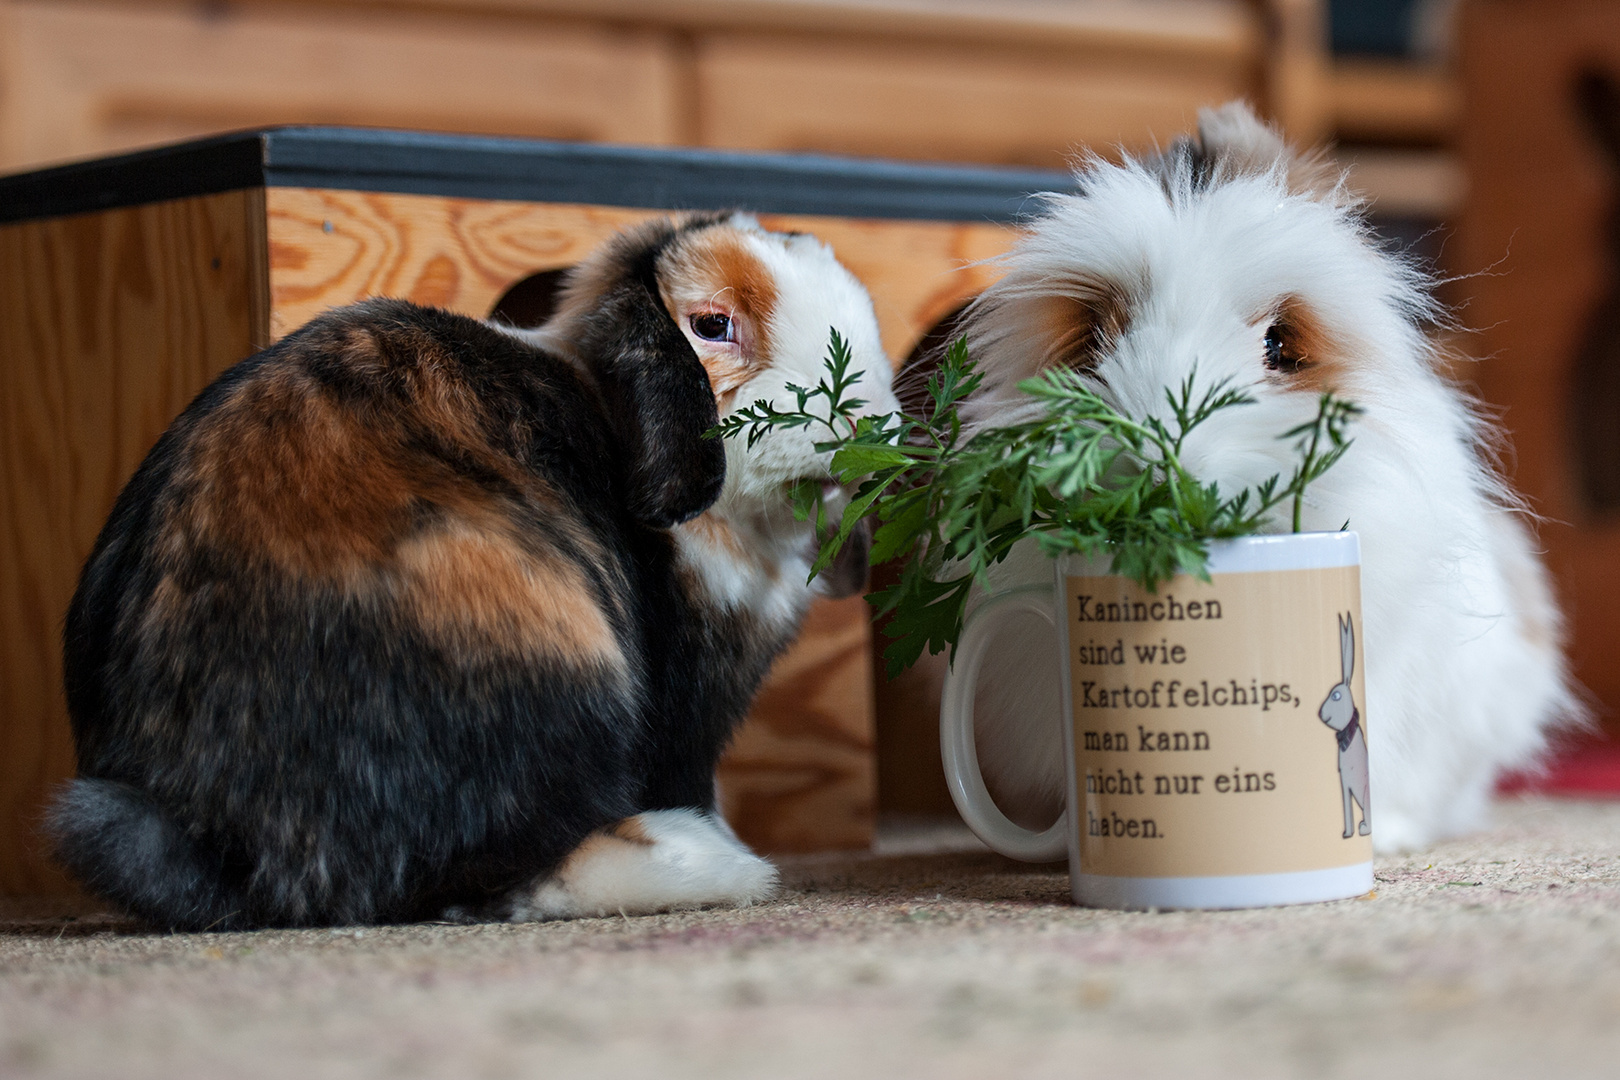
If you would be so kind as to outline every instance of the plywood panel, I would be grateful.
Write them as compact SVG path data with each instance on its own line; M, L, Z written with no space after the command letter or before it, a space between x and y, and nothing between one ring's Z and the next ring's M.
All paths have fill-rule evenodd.
M326 309L373 295L401 296L471 314L486 315L509 285L535 272L571 266L617 230L663 212L610 207L475 200L428 196L274 187L267 192L270 244L271 329L277 337ZM903 357L930 327L992 281L998 271L982 262L1006 251L1015 234L1004 226L972 223L858 220L803 215L761 215L766 227L807 231L830 243L840 258L870 289L890 357Z
M841 261L871 292L886 351L896 364L908 355L926 333L1001 275L991 260L1007 251L1016 238L1016 231L1004 226L972 223L858 220L800 215L761 215L761 222L769 228L810 232L832 246Z
M374 295L398 295L479 316L488 313L509 286L533 273L572 265L615 231L657 211L322 190L276 188L267 192L272 333L286 333L326 308ZM740 833L767 850L784 851L862 845L870 839L876 793L868 613L863 601L817 605L800 640L778 663L721 774L722 795ZM1006 250L1015 234L996 225L836 219L801 215L763 215L766 227L812 232L827 242L871 291L889 355L902 358L930 328L993 280L996 270L983 262Z
M329 308L372 296L396 296L481 317L487 315L509 286L535 272L573 265L618 229L654 215L652 211L331 190L272 188L266 191L272 335L279 337Z
M0 228L0 531L0 893L60 892L67 884L43 860L34 828L47 791L73 771L72 747L61 692L60 627L80 569L119 489L169 422L210 379L266 339L262 199L259 192L238 192Z
M744 841L762 852L788 852L867 847L871 841L876 809L877 786L867 606L863 598L816 604L795 647L778 659L756 701L750 721L743 727L717 773L722 808Z

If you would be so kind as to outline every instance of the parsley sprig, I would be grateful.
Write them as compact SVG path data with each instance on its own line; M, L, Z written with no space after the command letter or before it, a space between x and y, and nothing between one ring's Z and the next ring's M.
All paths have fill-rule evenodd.
M795 512L802 521L813 516L824 539L811 576L825 570L862 519L874 521L871 561L907 560L898 583L868 598L880 612L893 614L883 631L892 640L883 653L891 677L916 661L925 648L932 653L954 646L960 634L970 589L1021 540L1033 535L1046 553L1111 554L1111 570L1152 589L1180 572L1206 578L1209 541L1260 532L1282 504L1292 501L1292 529L1299 532L1306 488L1335 464L1350 446L1345 430L1361 408L1330 393L1320 395L1316 416L1279 436L1293 441L1300 460L1285 483L1279 475L1230 497L1189 473L1180 457L1189 434L1219 411L1254 403L1246 392L1222 383L1198 391L1193 376L1165 394L1173 422L1128 417L1107 403L1072 369L1052 369L1018 386L1044 405L1043 414L1027 421L966 432L959 408L983 383L962 339L955 341L926 385L930 405L921 417L898 413L856 416L868 402L848 395L864 373L850 371L851 355L845 339L832 330L824 376L813 389L791 385L796 407L780 411L763 400L731 413L710 435L745 438L751 447L773 429L805 429L827 434L815 444L819 452L832 452L831 473L842 485L859 485L834 530L827 521L819 483L809 480L792 489Z

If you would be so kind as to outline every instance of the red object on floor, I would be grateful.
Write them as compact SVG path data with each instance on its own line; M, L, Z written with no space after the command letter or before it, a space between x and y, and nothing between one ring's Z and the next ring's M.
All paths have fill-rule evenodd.
M1520 773L1508 774L1499 781L1498 790L1505 794L1528 792L1575 796L1607 796L1620 797L1620 744L1609 741L1592 741L1573 745L1556 754L1543 771L1528 774Z

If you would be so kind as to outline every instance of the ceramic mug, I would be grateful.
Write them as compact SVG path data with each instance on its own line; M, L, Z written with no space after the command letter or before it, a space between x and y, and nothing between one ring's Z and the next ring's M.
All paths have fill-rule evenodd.
M1208 582L1184 574L1149 592L1131 580L1107 573L1108 560L1069 556L1054 560L1055 588L1028 587L992 596L970 613L944 688L940 731L946 776L956 806L975 833L1000 854L1033 862L1068 858L1073 896L1080 905L1114 908L1230 908L1323 901L1365 894L1373 884L1358 536L1350 532L1247 537L1212 544ZM1067 801L1064 815L1043 833L1016 826L996 807L979 772L972 721L975 683L989 641L1014 613L1033 613L1053 623L1062 658Z

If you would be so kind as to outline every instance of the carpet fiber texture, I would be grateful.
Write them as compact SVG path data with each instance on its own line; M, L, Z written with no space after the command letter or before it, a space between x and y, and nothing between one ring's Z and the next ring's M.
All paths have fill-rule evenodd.
M1613 1076L1620 1072L1620 802L1507 799L1494 830L1411 857L1380 860L1372 896L1331 904L1240 912L1119 914L1071 907L1063 869L1008 863L951 829L888 831L877 853L784 859L785 895L755 909L519 926L418 925L386 928L187 935L155 934L106 914L12 901L0 908L0 1077L670 1077L1355 1077Z

